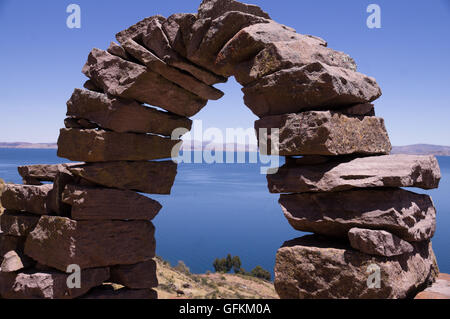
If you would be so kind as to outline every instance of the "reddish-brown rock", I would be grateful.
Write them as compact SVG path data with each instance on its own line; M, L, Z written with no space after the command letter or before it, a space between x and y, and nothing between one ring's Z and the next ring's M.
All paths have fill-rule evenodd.
M264 154L275 154L272 150L278 151L279 155L285 156L306 155L339 155L362 154L366 155L377 154L389 154L392 148L383 119L378 117L364 117L360 118L347 116L340 113L327 111L312 111L295 114L289 114L265 117L255 122L255 128L258 136L260 151ZM274 134L278 134L278 144L274 138Z
M61 129L58 141L58 156L74 161L93 162L124 161L135 161L171 158L172 154L177 154L182 142L179 140L173 140L154 135L109 132L109 131L65 129Z
M243 57L236 57L231 61L227 61L229 57L222 54L219 57L221 64L233 63L231 64L236 67L230 68L235 76L238 82L245 86L265 76L283 69L288 69L294 67L300 67L318 61L328 65L346 68L351 70L356 71L356 65L353 59L345 53L333 50L317 43L315 39L302 35L296 35L297 39L292 41L283 41L261 44L253 37L250 38L256 42L251 44L256 46L255 52L264 47L254 58L247 60L248 54ZM226 53L237 55L232 51L226 51ZM229 43L226 45L233 45Z
M203 99L218 100L224 95L221 91L198 80L194 77L175 68L169 65L155 55L143 46L131 39L129 39L122 43L123 47L127 50L127 52L143 64L147 66L149 70L153 71L161 75L166 79L174 83Z
M189 117L195 115L206 105L207 101L171 82L159 74L150 70L146 67L114 56L103 50L94 49L90 54L87 62L83 69L83 73L91 79L98 86L102 88L105 93L124 98L133 99L145 103L163 108L168 111L179 115Z
M371 256L354 250L347 244L314 235L300 238L287 242L277 251L274 286L281 299L400 299L413 297L426 286L435 280L436 273L435 258L430 243L426 241L414 244L414 251L400 256L390 257ZM376 287L376 270L380 272L379 288Z
M68 172L67 168L74 165L78 165L80 163L68 163L66 164L52 164L46 165L42 164L22 166L18 167L18 171L22 178L23 178L24 184L31 184L28 182L32 182L38 185L42 182L53 182L58 172L64 171Z
M81 271L81 284L80 288L68 288L67 281L69 274L63 272L53 271L42 271L32 270L22 273L16 274L0 275L0 293L3 298L8 299L71 299L76 298L86 293L92 288L100 285L109 278L109 268L95 268L93 269L86 269Z
M301 112L309 110L330 109L330 110L349 105L371 102L381 96L381 90L374 79L363 74L339 67L329 66L320 62L315 62L302 67L296 67L276 72L263 78L251 85L243 88L245 104L259 117Z
M26 237L35 227L39 220L39 216L32 214L25 213L5 210L5 212L1 215L0 222L1 226L0 227L4 235L14 236L19 237Z
M154 225L148 221L76 221L61 217L45 216L40 219L38 224L28 237L25 246L25 253L41 264L65 271L69 265L75 264L79 265L81 269L120 265L134 264L152 259L155 255Z
M250 25L260 23L269 23L270 20L257 16L236 11L230 11L211 21L211 19L201 19L196 21L192 28L193 34L190 41L187 45L187 51L188 59L201 66L217 74L224 76L228 76L231 74L226 74L217 67L216 62L217 56L226 43L242 29Z
M181 37L178 41L181 41L182 51L185 51L184 44L183 35L179 29L180 27L178 22L182 23L184 22L179 20L191 19L190 15L186 14L181 14L177 15L173 15L163 22L154 19L149 25L146 33L143 37L143 45L155 54L166 63L171 66L187 72L199 80L208 85L227 81L225 79L201 68L190 62L179 54L171 47L171 43L177 41L176 38ZM168 33L175 33L172 35L175 39L171 41L164 31L168 29ZM210 91L215 94L219 93L216 97L223 95L223 93L217 92L215 93ZM184 32L189 32L189 30L184 30ZM187 89L191 91L188 87Z
M348 231L353 228L361 228L387 231L409 242L428 240L433 237L436 227L436 211L430 196L422 195L400 189L376 189L370 190L364 189L352 191L328 193L312 193L281 195L279 202L287 219L294 229L306 232L312 232L328 236L347 238Z
M108 49L107 48L107 52L111 54L126 60L130 60L131 58L130 56L123 47L118 44L112 41Z
M147 197L138 194L132 191L101 188L92 188L73 185L67 185L62 196L62 201L71 206L71 218L75 220L152 220L158 213L162 207L158 202Z
M158 162L152 162L143 161L139 162L117 162L97 163L75 166L70 169L73 174L81 177L92 183L107 187L114 188L137 191L152 194L170 194L177 172L177 164L170 161Z
M150 260L145 262L144 262L133 265L123 265L111 267L111 276L110 281L114 283L119 284L132 289L141 289L154 288L158 286L158 280L156 274L156 264L154 260Z
M379 156L333 160L329 158L314 159L310 162L305 162L311 158L289 159L286 165L278 169L277 173L267 176L270 193L293 193L316 192L328 192L349 190L355 188L392 187L414 187L426 189L438 188L441 177L439 165L434 156L398 155Z
M255 5L247 4L243 3L233 0L203 0L198 10L198 17L201 19L209 18L214 19L228 12L233 11L237 11L262 17L270 20L269 14L265 12L259 7Z
M390 257L412 252L414 248L411 244L386 231L378 230L373 230L357 228L352 228L348 234L351 246L355 249L370 255L376 255Z
M167 136L171 136L173 131L178 128L182 128L191 129L192 121L187 118L164 112L140 104L132 100L123 99L87 90L76 89L67 104L68 111L66 115L86 119L97 124L102 128L111 130L120 133L152 133Z
M40 186L28 185L24 185L6 184L3 192L1 195L1 202L3 207L8 210L21 211L25 211L29 213L40 215L46 215L48 211L47 204L46 204L49 192L52 190L52 185L44 185Z
M122 299L120 300L129 299L136 300L157 299L157 291L150 289L133 289L123 288L115 290L111 285L102 285L104 286L97 287L91 290L88 294L84 295L81 299Z

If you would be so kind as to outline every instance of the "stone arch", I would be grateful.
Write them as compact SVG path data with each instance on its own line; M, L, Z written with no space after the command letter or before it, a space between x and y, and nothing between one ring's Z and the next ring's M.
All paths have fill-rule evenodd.
M191 128L191 117L200 111L209 101L221 98L223 93L212 86L234 76L243 87L244 102L259 119L254 128L269 130L267 134L258 134L260 145L287 157L287 164L268 178L270 193L282 193L280 203L287 218L295 229L320 234L284 243L277 255L275 286L281 298L360 298L403 298L432 281L436 272L429 240L434 232L434 207L429 197L401 190L397 187L437 188L440 176L436 160L431 157L388 156L391 147L383 119L376 117L372 102L382 94L376 80L358 72L354 60L347 54L330 49L323 39L298 33L293 29L273 21L261 8L231 0L204 0L196 14L175 14L169 17L152 16L115 35L119 44L113 42L107 50L93 49L82 72L89 78L82 89L76 89L67 104L68 115L58 141L58 155L81 164L27 166L18 168L26 185L9 185L2 197L5 208L11 212L2 217L2 228L21 238L26 238L24 253L46 269L43 273L3 278L1 293L4 298L25 297L59 298L84 296L95 298L155 298L156 278L154 228L150 221L161 209L160 203L136 193L169 194L176 175L176 163L156 160L171 158L172 149L180 146L180 141L169 138L175 128ZM68 277L63 272L72 264L80 265L84 280L82 289L70 289L60 286L50 296L26 286L19 291L10 289L17 281L32 281L39 276L62 282ZM368 288L365 264L379 264L387 282L380 291ZM127 287L117 292L95 287L108 280ZM44 181L53 181L53 186L39 185ZM23 225L15 234L13 223ZM338 237L343 244L330 239Z

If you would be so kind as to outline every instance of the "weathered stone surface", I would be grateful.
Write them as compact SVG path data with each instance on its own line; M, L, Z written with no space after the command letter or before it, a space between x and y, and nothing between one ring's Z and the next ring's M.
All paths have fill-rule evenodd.
M190 42L192 35L192 27L197 20L197 15L188 13L178 13L170 16L162 23L162 27L171 47L172 48L183 57L187 57L186 45ZM215 79L211 78L212 81L206 81L202 79L203 82L210 85L221 81L215 82L214 83Z
M318 61L328 65L346 68L356 72L356 65L353 59L345 53L336 51L319 44L315 40L308 36L298 35L298 37L303 37L292 41L283 41L270 43L264 45L264 49L258 53L255 57L245 62L241 61L242 58L247 58L248 54L236 61L228 61L226 56L220 55L220 64L233 63L231 64L236 67L230 68L235 76L238 82L245 86L265 76L283 69L288 69L294 67L300 67ZM255 41L256 47L255 52L262 47Z
M429 242L415 243L414 252L391 258L376 256L372 256L353 250L346 244L342 244L335 241L313 235L286 242L282 248L278 250L275 269L275 289L282 299L340 299L344 298L353 299L400 299L412 297L434 280L435 269L433 264L434 254ZM368 288L369 275L375 271L369 269L371 263L379 267L381 276L380 288Z
M1 226L0 228L5 235L20 237L24 237L28 235L35 227L39 220L39 216L34 215L30 214L11 211L5 210L4 214L1 216L0 221Z
M148 67L148 69L161 75L166 79L174 83L201 98L207 100L218 100L224 95L221 91L198 80L194 77L177 69L170 66L144 47L131 39L129 39L122 44L129 54Z
M143 35L145 35L147 31L149 24L155 21L163 22L167 19L159 14L154 16L148 17L142 20L126 29L116 34L116 38L120 44L121 43L125 42L129 39L133 39L139 43L142 43Z
M1 195L1 202L3 207L8 210L23 211L34 214L41 215L47 214L48 209L46 204L49 192L52 190L52 185L41 185L43 186L26 185L6 184L3 192Z
M242 29L233 36L221 49L217 56L216 61L217 67L225 74L231 75L236 73L238 80L244 80L241 84L247 82L243 71L236 72L236 66L243 62L247 61L251 64L252 59L267 47L269 47L274 43L292 41L302 41L310 45L326 47L326 42L319 38L299 34L293 29L270 20L265 20L260 23L255 23ZM273 65L273 61L266 61L265 67L270 69ZM250 71L247 68L247 73ZM318 48L317 50L323 50ZM325 48L323 51L327 51Z
M102 128L109 129L119 133L152 133L167 136L171 136L173 131L178 128L182 128L191 129L192 123L190 119L165 112L159 111L153 108L142 105L132 100L123 99L87 90L76 89L67 104L68 111L66 115L87 119L98 124Z
M173 153L178 155L178 151L181 146L181 140L173 140L154 135L108 132L109 131L65 129L61 129L58 141L58 156L74 161L95 162L118 161L134 161L171 158L173 149L179 149Z
M25 253L40 263L65 272L68 265L77 264L83 269L119 265L134 264L151 259L155 256L154 225L148 221L76 221L61 217L43 216L34 230L30 233L25 244Z
M354 227L368 229L385 230L409 242L429 240L434 234L436 227L436 211L430 196L413 193L400 189L382 189L362 190L328 193L313 193L282 195L279 201L285 215L292 227L297 230L331 236L346 238L348 231Z
M158 213L162 207L158 202L147 197L138 194L132 191L101 188L91 188L72 185L67 185L62 197L62 201L71 206L71 218L75 220L152 220Z
M209 18L214 19L230 11L237 11L262 17L270 20L269 14L265 12L259 7L255 5L247 4L243 3L233 0L203 0L198 10L198 18L203 19Z
M22 178L25 184L29 184L26 182L31 182L39 185L43 182L53 182L57 173L61 171L67 171L68 173L67 167L75 165L79 165L76 163L69 163L65 164L52 164L44 165L46 164L32 165L22 166L18 167L18 171Z
M191 40L187 45L187 54L188 59L201 66L217 74L224 76L229 76L221 71L216 65L216 58L220 51L231 38L243 28L253 24L262 23L268 23L270 20L257 16L236 11L231 11L211 21L211 19L201 19L196 21L192 28L193 32Z
M434 283L429 287L423 291L418 294L415 298L416 299L450 299L450 275L441 273L438 277L435 283Z
M164 23L154 20L149 25L146 33L143 37L143 45L147 48L167 64L174 67L187 72L199 80L208 85L227 81L223 78L201 68L191 63L175 51L171 46L171 42L164 31ZM172 20L168 23L168 27L171 31L174 28L180 27L177 22L180 18L175 18L172 16L167 20ZM213 93L215 98L224 94L222 92L212 91L208 89L209 94ZM179 37L184 37L181 33ZM186 89L192 91L187 86ZM176 80L180 82L181 78Z
M132 289L142 289L153 288L158 286L158 280L156 274L156 264L154 260L151 260L133 265L123 265L111 267L111 276L110 281L114 283L119 284Z
M4 273L15 272L32 266L36 263L33 261L28 257L19 252L12 250L3 255L3 260L0 267L0 271Z
M245 104L259 117L321 109L333 109L354 104L371 102L381 96L381 90L374 79L363 74L339 67L329 66L320 62L315 62L302 67L296 67L279 71L264 77L250 86L243 88Z
M105 285L95 288L81 298L82 299L122 299L120 300L127 299L140 300L149 299L157 299L157 291L150 289L133 289L123 288L116 290L110 285Z
M88 90L98 92L103 93L103 90L96 85L92 80L87 80L83 85L84 88Z
M87 62L83 69L83 73L87 76L106 93L124 98L134 99L140 102L145 103L163 108L168 111L179 115L189 117L194 115L200 111L206 104L207 100L199 97L192 93L187 91L164 78L159 74L150 70L146 67L132 62L127 61L112 55L103 50L93 49L90 54Z
M130 56L123 47L118 44L112 41L108 49L107 48L107 52L111 54L119 57L126 60L130 60L131 57Z
M348 234L351 246L355 249L370 255L376 255L390 257L412 252L414 248L411 244L386 231L355 228L352 228Z
M365 117L361 118L351 117L335 112L325 111L313 111L296 114L289 114L265 117L255 122L255 128L258 135L261 152L270 154L274 148L279 150L279 154L284 156L307 155L339 155L362 154L366 155L377 154L389 154L392 148L383 119L378 117ZM272 141L273 129L279 129L279 145ZM260 129L267 129L267 141L264 133L260 135Z
M141 162L119 162L97 163L82 165L71 168L71 172L75 175L79 176L93 183L107 187L137 191L152 194L170 194L171 189L177 173L177 165L171 161L157 162L149 162L143 161Z
M54 271L29 271L15 275L11 274L7 276L0 277L0 293L3 298L10 299L72 299L80 296L86 293L92 288L100 285L109 278L109 268L97 268L95 269L86 269L81 271L81 284L80 288L69 289L67 285L67 279L70 274Z
M335 160L331 159L317 162L305 162L309 157L298 159L291 159L288 164L280 168L276 174L267 175L270 193L327 192L349 190L355 188L390 187L414 187L426 189L438 188L441 175L438 162L434 156L397 155L382 156Z

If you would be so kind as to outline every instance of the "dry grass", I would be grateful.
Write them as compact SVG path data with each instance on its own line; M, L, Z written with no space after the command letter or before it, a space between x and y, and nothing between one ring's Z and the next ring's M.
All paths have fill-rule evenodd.
M160 299L255 299L278 299L272 283L257 278L240 275L228 274L220 274L216 273L196 275L178 271L159 258L156 259L158 265L157 272L159 282L159 286L156 290Z

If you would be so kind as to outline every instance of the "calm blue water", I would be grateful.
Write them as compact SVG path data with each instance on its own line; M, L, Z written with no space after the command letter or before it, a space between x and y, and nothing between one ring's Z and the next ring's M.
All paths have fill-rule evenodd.
M260 174L260 164L180 164L176 181L171 196L154 196L164 207L154 222L157 230L157 254L175 264L181 259L196 273L202 273L208 270L213 270L212 263L216 257L224 257L229 253L240 256L245 270L250 270L257 265L272 271L274 266L275 254L284 241L298 237L303 234L293 230L286 221L277 202L278 195L269 194L265 176ZM450 240L450 157L438 157L443 177L439 190L426 191L413 189L413 191L431 194L438 210L437 221L437 230L433 243L441 271L450 273L450 251L448 247ZM15 167L26 164L59 163L66 161L57 158L55 150L10 150L0 149L0 177L6 181L20 183L20 178Z

